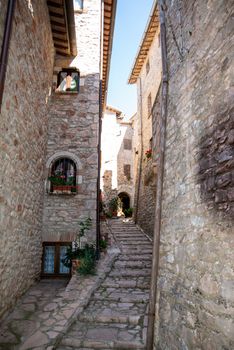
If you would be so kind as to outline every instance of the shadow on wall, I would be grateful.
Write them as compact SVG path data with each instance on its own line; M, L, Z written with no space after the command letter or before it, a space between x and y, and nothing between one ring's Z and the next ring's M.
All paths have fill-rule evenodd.
M234 108L223 111L222 115L218 114L215 118L212 128L201 138L200 142L199 165L199 170L198 181L201 186L201 194L202 198L207 204L209 209L224 213L224 217L233 220L234 216Z

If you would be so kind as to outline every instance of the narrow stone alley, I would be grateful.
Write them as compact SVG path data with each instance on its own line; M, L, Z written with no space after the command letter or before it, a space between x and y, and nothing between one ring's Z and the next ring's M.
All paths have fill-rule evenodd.
M147 320L147 310L149 294L152 242L134 223L119 219L109 220L109 225L105 224L109 231L109 245L107 253L99 261L95 275L83 276L74 274L69 283L65 280L59 280L43 279L30 288L24 296L20 298L11 313L0 324L0 350L55 349L141 349L145 348Z
M145 349L146 342L147 312L149 293L151 264L152 244L149 238L131 222L126 222L119 220L111 220L111 229L114 236L121 251L114 263L113 267L103 282L93 295L87 307L70 329L64 337L59 345L58 350L79 349Z

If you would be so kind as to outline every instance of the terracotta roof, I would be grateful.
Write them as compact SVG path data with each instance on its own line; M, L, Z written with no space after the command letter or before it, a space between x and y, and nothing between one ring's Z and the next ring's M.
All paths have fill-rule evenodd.
M74 56L77 54L75 34L74 11L73 4L73 0L47 0L52 32L56 53L67 56L70 55ZM108 82L110 65L112 46L114 28L117 0L103 0L104 6L103 12L104 16L103 21L103 34L102 57L102 106L105 107L107 94Z
M128 80L128 84L132 84L136 83L136 82L141 70L147 56L152 43L156 32L159 26L159 18L157 6L157 0L155 0L153 5L145 31L138 50L130 76Z
M104 10L103 33L103 42L102 65L102 102L103 108L105 108L107 93L109 73L111 56L112 48L113 34L114 30L115 16L116 12L117 0L104 0Z
M122 113L120 110L112 106L108 105L106 105L105 108L106 111L114 112L115 113L120 113L118 114Z

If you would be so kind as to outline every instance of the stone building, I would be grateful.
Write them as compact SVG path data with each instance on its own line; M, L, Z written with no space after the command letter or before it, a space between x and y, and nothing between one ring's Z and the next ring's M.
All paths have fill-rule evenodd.
M104 201L108 204L109 200L114 197L118 196L124 204L124 209L132 207L134 198L133 175L133 170L132 141L133 135L132 118L128 119L122 112L113 107L107 106L104 115L103 113L102 128L102 154L101 175L103 183L102 185Z
M233 190L234 183L233 172L234 161L233 134L234 129L233 80L234 76L233 61L234 40L232 15L234 8L233 1L178 1L167 1L165 6L168 77L168 93L165 156L163 178L158 169L162 153L159 146L163 133L160 107L165 111L165 106L161 106L160 89L152 101L153 147L160 152L155 159L157 166L157 191L159 183L163 183L161 218L160 243L156 239L159 233L155 228L154 261L159 258L158 278L156 282L158 287L154 333L154 349L232 349L234 345L233 308L234 285L233 226L234 221ZM154 85L160 86L160 76L156 77ZM155 32L159 31L159 20L156 20ZM152 276L157 276L157 270L153 268ZM157 16L156 1L153 6Z
M106 0L63 1L27 1L16 2L13 18L5 83L1 108L1 125L0 142L1 146L0 193L0 225L1 229L0 262L1 274L0 317L16 300L41 274L48 275L61 275L70 273L60 262L64 252L64 245L69 244L75 238L78 228L78 221L91 216L93 225L90 234L90 241L96 241L96 220L98 220L97 197L99 182L98 170L100 161L99 152L99 128L102 108L105 104L115 12L116 1ZM7 2L0 2L0 40L2 41L7 11Z
M134 213L135 220L148 234L153 235L156 189L156 159L158 150L153 146L152 121L152 107L160 86L161 76L161 60L160 37L160 32L158 24L157 9L157 5L154 4L141 42L133 66L129 79L129 84L137 84L137 113L134 118L134 134L133 138L134 158L134 186L135 190Z

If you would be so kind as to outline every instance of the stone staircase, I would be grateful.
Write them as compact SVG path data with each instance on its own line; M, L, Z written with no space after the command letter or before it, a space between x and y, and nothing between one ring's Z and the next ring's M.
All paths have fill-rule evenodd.
M149 293L151 264L152 244L148 237L131 222L124 222L120 219L110 221L111 230L121 250L121 252L114 264L112 269L103 282L93 295L87 307L76 322L71 327L58 346L58 350L78 349L82 350L107 349L117 349L122 350L137 349L145 349L146 342L147 316Z

